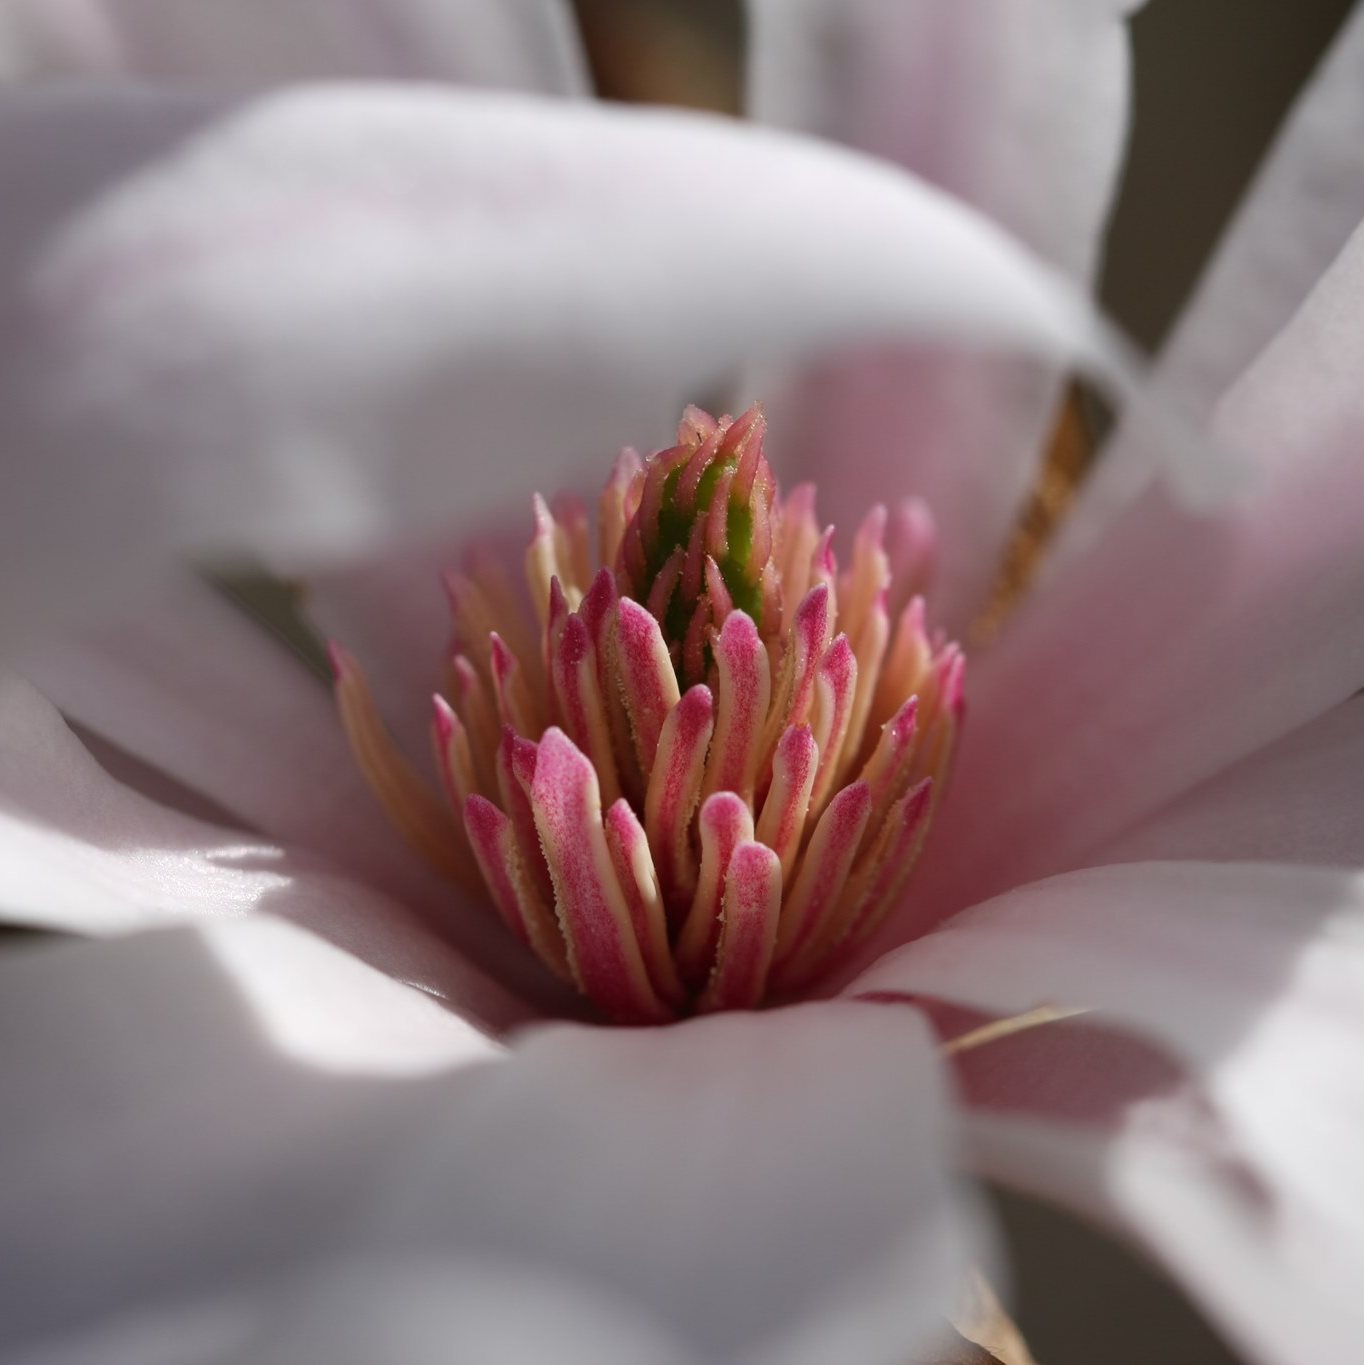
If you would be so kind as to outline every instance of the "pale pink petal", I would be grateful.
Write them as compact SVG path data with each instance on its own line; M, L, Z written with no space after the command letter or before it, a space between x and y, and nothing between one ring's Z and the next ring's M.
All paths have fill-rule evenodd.
M396 1126L413 1120L409 1077L495 1056L499 1051L442 1006L291 925L255 917L229 924L157 932L101 944L60 945L7 956L4 962L5 1087L15 1104L8 1110L0 1252L5 1359L88 1340L86 1360L136 1358L126 1339L146 1336L147 1359L200 1359L151 1344L218 1336L258 1326L260 1297L271 1272L322 1246L343 1208L362 1199L369 1170ZM109 1326L108 1356L98 1352L101 1324Z
M289 649L215 590L184 572L143 590L135 617L120 615L34 649L21 660L25 672L68 716L166 773L273 840L310 847L432 916L440 916L449 887L425 868L390 827L351 756L326 680L313 676Z
M1124 144L1128 99L1127 0L756 0L751 6L750 111L759 119L831 138L885 156L974 205L1077 280L1090 280ZM956 630L982 602L1040 452L1060 391L1061 369L1012 359L881 348L794 377L767 396L774 441L797 458L790 476L820 479L821 511L850 529L873 501L914 493L928 501L941 532L941 578L935 585L935 619Z
M470 85L519 88L554 93L586 93L587 77L566 0L285 0L9 0L0 11L0 79L24 79L84 76L182 84L259 86L294 80L347 78L451 80Z
M1099 864L1150 859L1250 860L1364 868L1364 697L1357 696L1205 783L1125 833L1094 855Z
M1087 861L1101 844L1179 795L1346 700L1364 683L1360 605L1364 598L1364 499L1359 496L1359 454L1364 433L1360 308L1364 306L1364 236L1359 230L1296 317L1218 407L1214 431L1250 471L1239 501L1213 514L1180 509L1161 488L1149 488L1092 548L1019 609L1000 642L973 666L971 707L951 796L943 809L921 882L953 908L1023 879Z
M99 945L34 950L0 960L0 1012L9 1044L0 1063L8 1110L1 1253L7 1358L70 1341L97 1343L97 1328L179 1310L191 1334L256 1330L250 1357L275 1360L507 1361L506 1341L526 1345L526 1359L584 1361L618 1314L622 1343L663 1343L679 1360L791 1365L842 1360L899 1365L933 1332L971 1245L946 1177L945 1120L936 1056L915 1014L842 1002L637 1031L560 1027L527 1037L499 1061L458 1025L414 1048L416 1072L446 1062L439 1074L383 1080L312 1058L301 1039L390 1028L398 987L286 926L247 921L214 929L161 932ZM408 991L412 1011L439 1014L437 1006ZM450 1276L443 1298L429 1292L442 1269Z
M1011 1085L1013 1120L984 1126L982 1157L990 1171L1114 1219L1164 1258L1253 1358L1276 1362L1350 1358L1364 1330L1364 1182L1358 1157L1364 1102L1364 878L1361 874L1258 864L1145 863L1076 872L1021 888L964 914L882 961L851 988L853 992L928 994L1006 1016L1042 1005L1085 1006L1165 1050L1173 1064L1164 1071L1134 1068L1109 1048L1048 1049L1035 1054L1044 1089ZM977 1101L1003 1104L1003 1088L976 1088ZM1114 1082L1135 1080L1136 1095L1114 1101Z
M512 1268L465 1255L423 1251L415 1255L351 1260L291 1284L292 1296L279 1320L264 1334L258 1348L292 1365L335 1365L339 1361L381 1360L399 1365L447 1365L454 1361L483 1365L546 1361L579 1365L694 1365L697 1359L676 1336L625 1297L603 1293L556 1269Z
M1113 187L1128 104L1126 17L1142 0L984 0L968 8L938 0L751 0L749 110L756 118L830 137L894 161L986 211L1048 259L1079 276L1089 275L1098 254L1096 230Z
M598 482L603 455L627 441L657 446L680 400L740 364L893 337L994 345L1121 370L1082 303L987 221L899 172L835 149L713 119L411 87L340 87L268 94L236 106L130 94L11 95L0 115L0 163L16 209L0 242L0 433L14 474L3 508L5 628L39 619L59 601L91 611L135 569L172 549L240 547L294 554L363 546L395 531L465 534L532 487ZM703 234L689 215L658 212L695 183L743 186ZM695 303L722 299L724 325Z
M525 1019L528 1010L434 934L410 910L313 855L281 847L255 835L210 824L157 805L112 779L82 747L49 704L21 678L0 674L0 865L6 869L2 911L6 920L44 927L106 936L191 919L229 920L253 913L276 915L302 925L390 976L501 1028ZM478 921L487 917L482 907L461 902L452 890L450 907Z
M549 985L485 905L473 903L420 858L395 832L353 760L328 685L312 675L281 643L208 586L183 573L145 593L135 619L116 618L36 649L23 658L25 673L72 719L168 776L272 843L304 849L400 903L434 933L521 991L537 995Z
M130 1308L113 1319L98 1319L89 1327L74 1323L61 1337L19 1357L7 1356L7 1365L220 1365L225 1362L268 1360L293 1365L486 1365L552 1360L559 1365L696 1365L695 1359L629 1304L555 1273L492 1264L477 1258L422 1249L405 1255L330 1257L279 1277L271 1294L253 1297L231 1287Z

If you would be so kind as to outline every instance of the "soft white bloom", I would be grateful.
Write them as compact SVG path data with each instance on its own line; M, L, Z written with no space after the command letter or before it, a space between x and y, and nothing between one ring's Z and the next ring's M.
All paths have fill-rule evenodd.
M13 920L112 938L14 951L0 962L6 1150L0 1221L0 1351L14 1361L898 1361L933 1340L966 1266L990 1253L954 1163L1044 1194L1113 1226L1165 1261L1248 1356L1273 1363L1351 1358L1363 1336L1364 856L1358 777L1364 757L1364 387L1364 18L1350 22L1296 110L1149 387L1084 300L1125 128L1125 11L1117 0L754 0L748 124L592 106L567 13L552 1L0 0L0 451L0 641L18 673L0 680L0 902ZM661 445L681 404L720 383L762 388L781 478L817 477L836 517L910 491L931 502L944 547L933 611L960 630L981 606L1064 376L1078 368L1131 406L1037 590L990 648L975 653L962 755L913 894L840 998L632 1031L566 1023L518 1032L566 1006L493 921L421 865L389 829L351 762L325 687L185 565L243 547L311 580L310 609L363 659L401 742L420 745L445 617L435 570L537 488L595 487L619 444ZM986 1021L1054 1003L1095 1011L967 1050L939 1046Z

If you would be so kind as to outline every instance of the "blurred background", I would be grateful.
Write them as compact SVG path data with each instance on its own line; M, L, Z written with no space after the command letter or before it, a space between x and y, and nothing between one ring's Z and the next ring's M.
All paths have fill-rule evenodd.
M1352 4L1350 0L1151 0L1133 21L1135 107L1129 160L1111 223L1100 290L1106 310L1147 350L1156 348L1166 334L1290 104ZM1042 1365L1237 1365L1237 1360L1171 1285L1131 1254L1043 1205L996 1190L995 1198L1015 1270L1012 1302L1028 1343ZM737 113L741 102L744 35L740 0L576 0L600 94L621 100L675 103Z

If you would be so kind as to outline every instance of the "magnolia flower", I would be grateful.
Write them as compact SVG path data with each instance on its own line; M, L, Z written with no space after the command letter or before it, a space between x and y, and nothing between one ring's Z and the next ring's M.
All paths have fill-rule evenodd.
M750 124L592 107L564 12L552 3L181 5L21 0L0 10L0 57L18 86L0 102L4 907L13 919L103 940L44 944L3 960L8 1040L3 1328L7 1359L898 1361L932 1349L968 1266L991 1261L988 1235L951 1168L1015 1183L1119 1229L1170 1268L1255 1359L1348 1358L1363 1327L1364 1195L1358 1165L1363 889L1355 781L1364 717L1357 317L1364 306L1363 23L1353 21L1305 94L1149 386L1082 300L1123 132L1124 4L751 5ZM745 402L761 390L785 531L808 527L796 489L819 483L820 509L853 531L864 509L914 496L932 514L926 672L889 667L887 719L917 698L952 724L941 764L927 748L932 830L904 896L903 865L844 829L821 841L819 818L787 843L762 824L781 772L768 729L798 735L827 815L876 760L876 696L847 755L863 636L802 635L794 583L826 560L689 559L690 595L648 599L683 538L622 549L653 466L620 470L620 544L597 598L569 503L541 511L531 562L544 580L549 690L530 691L534 656L493 646L515 615L455 591L464 650L441 717L455 813L433 804L432 689L444 687L442 570L459 569L539 491L591 492L621 446L680 451L731 441L736 480L758 416L713 423L697 409L669 436L683 404L728 385ZM991 583L1063 376L1077 368L1127 402L1128 417L1029 596L985 648L965 636ZM650 824L651 753L694 692L807 643L825 691L803 710L771 690L753 756L694 739L696 815ZM306 584L305 608L335 654L356 764L330 694L293 656L189 568L247 548ZM564 657L602 603L641 638L641 714L607 736L567 707L600 676ZM921 586L928 563L891 564L875 513L824 599ZM879 927L865 897L797 896L821 849L893 867ZM616 890L643 974L626 999L583 971ZM520 724L498 789L496 726L470 723L478 692ZM763 979L726 971L722 938L748 922ZM656 480L688 544L708 502ZM531 900L519 791L550 861ZM427 866L382 812L366 772L416 843L470 864ZM963 726L948 638L970 653ZM411 74L525 94L402 84Z

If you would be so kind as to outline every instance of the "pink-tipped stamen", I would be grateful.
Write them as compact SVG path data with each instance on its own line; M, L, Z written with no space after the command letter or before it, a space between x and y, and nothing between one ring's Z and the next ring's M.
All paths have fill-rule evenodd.
M355 659L334 649L338 709L359 765L396 826L437 865L481 892L514 935L614 1021L657 1024L696 1011L751 1007L802 992L868 937L900 901L947 783L965 709L962 652L929 630L922 592L936 550L931 518L914 500L872 509L857 529L841 572L830 527L820 528L810 484L781 496L764 452L766 422L757 406L736 418L684 411L675 445L644 460L628 449L619 456L599 500L595 535L579 498L533 499L533 530L524 565L535 615L526 614L498 563L475 551L445 578L455 632L447 692L435 698L431 726L438 790L426 786L388 738Z
M850 721L857 684L857 662L846 635L840 634L826 652L816 676L815 697L812 715L812 729L821 756L811 797L811 809L817 815L823 811L841 769L841 761Z
M790 879L804 833L819 759L819 751L810 725L802 724L788 727L779 742L772 761L772 781L762 808L762 813L757 829L757 838L778 855L785 880Z
M605 821L605 833L615 872L625 898L651 983L661 998L674 1008L682 1008L687 998L669 945L667 923L661 892L646 834L635 813L625 798L619 798L608 810Z
M706 794L723 790L737 793L751 805L755 788L762 731L770 706L771 685L769 657L753 620L738 610L728 615L714 647L718 685L715 729L703 789Z
M603 829L599 786L591 763L562 731L551 727L540 740L531 799L538 831L555 890L555 902L571 971L580 989L617 1021L637 1023L660 1022L673 1016L650 982L626 900L618 883Z
M564 941L555 923L551 900L547 900L536 886L525 864L523 851L511 820L492 802L476 794L469 797L464 809L465 828L479 867L494 904L517 937L534 951L556 976L570 980Z
M671 922L679 920L695 888L696 863L689 835L692 814L699 800L705 761L714 726L712 693L704 684L698 684L684 694L668 716L661 732L645 798L645 827Z
M631 599L621 598L618 607L615 635L620 686L628 716L636 757L642 771L648 773L652 768L665 721L680 698L677 680L659 624L653 615Z
M870 793L866 783L857 782L839 792L822 815L797 870L794 885L783 907L776 950L777 971L820 933L827 918L835 913L870 814Z
M545 720L540 713L534 694L523 675L519 659L495 631L490 636L490 666L496 699L496 708L502 724L510 726L519 733L536 733L544 727Z
M458 714L445 698L438 694L433 697L432 737L442 788L453 813L460 814L468 797L479 789L466 729Z
M521 737L508 727L504 727L497 753L497 782L501 808L509 817L516 835L522 866L547 905L553 906L553 887L540 845L530 797L538 751L536 744Z
M740 843L752 840L754 831L752 812L748 804L733 792L718 792L702 803L697 824L701 848L700 870L691 906L676 943L677 962L684 979L695 984L704 979L713 962L720 929L721 903L725 878L733 851Z
M637 510L639 493L638 478L642 473L643 464L638 452L628 447L623 449L618 457L606 486L603 491L599 507L599 562L608 566L614 565L619 557L626 528Z
M500 726L485 677L467 656L459 654L451 662L451 681L456 709L464 721L475 778L476 789L490 797L495 791L495 749Z
M334 678L334 691L343 727L360 769L398 831L419 852L464 885L470 884L471 871L462 840L451 836L456 828L447 809L398 749L383 724L367 682L355 658L335 642L328 647Z
M755 1008L764 998L776 939L782 896L781 866L774 851L760 843L748 841L737 846L729 862L725 881L723 920L716 949L714 969L696 1007L702 1012Z
M586 622L578 611L569 616L551 661L551 675L562 725L577 746L587 754L597 770L606 802L614 801L620 793L611 740L610 725L599 681L596 653Z

